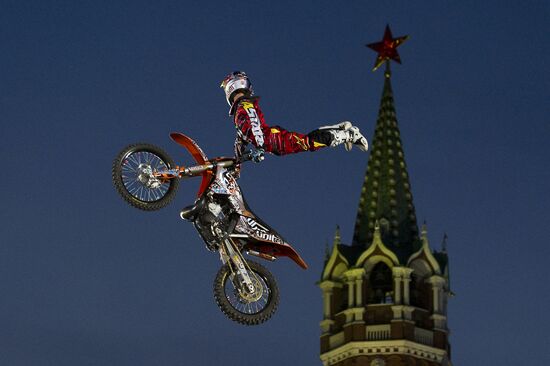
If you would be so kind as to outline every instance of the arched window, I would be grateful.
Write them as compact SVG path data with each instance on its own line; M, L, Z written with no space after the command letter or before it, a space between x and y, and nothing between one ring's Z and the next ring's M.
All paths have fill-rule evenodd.
M430 309L431 293L431 289L430 285L425 282L421 277L414 273L411 275L410 290L410 304L413 306L422 308L426 309Z
M420 293L418 276L417 275L413 273L411 276L411 280L409 285L410 287L410 305L418 307L420 307Z
M393 278L391 269L383 262L379 262L374 267L369 276L370 289L368 302L371 304L380 304L393 303Z
M342 288L338 289L338 301L335 313L337 313L347 309L348 307L348 293L349 289L347 284L344 284Z
M410 263L410 268L414 269L411 275L410 290L410 305L429 310L431 307L431 286L426 281L433 273L432 268L426 260L421 258L417 258Z

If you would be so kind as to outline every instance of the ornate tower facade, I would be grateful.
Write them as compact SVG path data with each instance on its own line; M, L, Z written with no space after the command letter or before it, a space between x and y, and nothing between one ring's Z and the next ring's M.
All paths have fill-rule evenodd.
M419 233L408 174L395 111L389 66L389 59L399 60L395 49L406 37L393 39L387 27L383 42L369 46L373 48L381 44L393 49L395 56L387 54L381 59L381 50L375 68L386 62L385 80L376 127L364 182L362 188L352 244L342 245L339 229L337 229L332 248L327 256L320 284L323 297L323 319L320 323L321 329L320 345L322 365L361 366L450 365L449 331L447 327L447 299L450 293L449 283L448 260L446 250L434 251L430 248L425 225Z

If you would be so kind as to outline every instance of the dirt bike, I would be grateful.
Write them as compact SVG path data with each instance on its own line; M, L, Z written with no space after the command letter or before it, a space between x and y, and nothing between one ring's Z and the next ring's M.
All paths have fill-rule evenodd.
M112 173L114 185L125 201L134 207L148 211L158 210L169 204L175 197L180 180L193 177L203 177L194 204L183 209L180 214L182 219L192 222L209 251L219 253L222 266L214 279L214 297L222 312L229 318L241 324L252 325L263 323L273 315L279 303L279 291L273 275L263 266L256 262L246 259L243 254L274 262L278 257L288 257L303 269L307 269L307 265L297 252L276 232L251 211L244 198L237 181L240 174L240 164L261 157L256 151L248 151L240 157L220 157L209 160L196 142L182 133L171 133L170 137L190 153L196 164L189 166L177 166L171 158L161 149L153 145L142 143L129 145L120 152L113 162Z

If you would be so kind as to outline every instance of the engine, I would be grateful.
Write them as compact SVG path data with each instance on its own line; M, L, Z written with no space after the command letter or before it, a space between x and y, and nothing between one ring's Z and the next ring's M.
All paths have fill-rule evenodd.
M221 199L214 196L210 196L208 201L201 210L195 223L198 230L203 239L206 243L209 250L214 251L218 249L219 238L225 236L230 225L230 221L229 219L231 212L230 205L226 202L224 203Z

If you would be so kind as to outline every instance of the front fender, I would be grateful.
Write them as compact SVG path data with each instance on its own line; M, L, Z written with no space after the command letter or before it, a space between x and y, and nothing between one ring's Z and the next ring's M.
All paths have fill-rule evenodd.
M169 135L174 141L185 148L192 156L196 162L200 165L204 165L208 160L206 155L195 141L189 137L181 133L177 132L173 132ZM200 197L204 192L209 185L212 179L213 175L211 171L205 171L202 175L202 179L197 196Z

